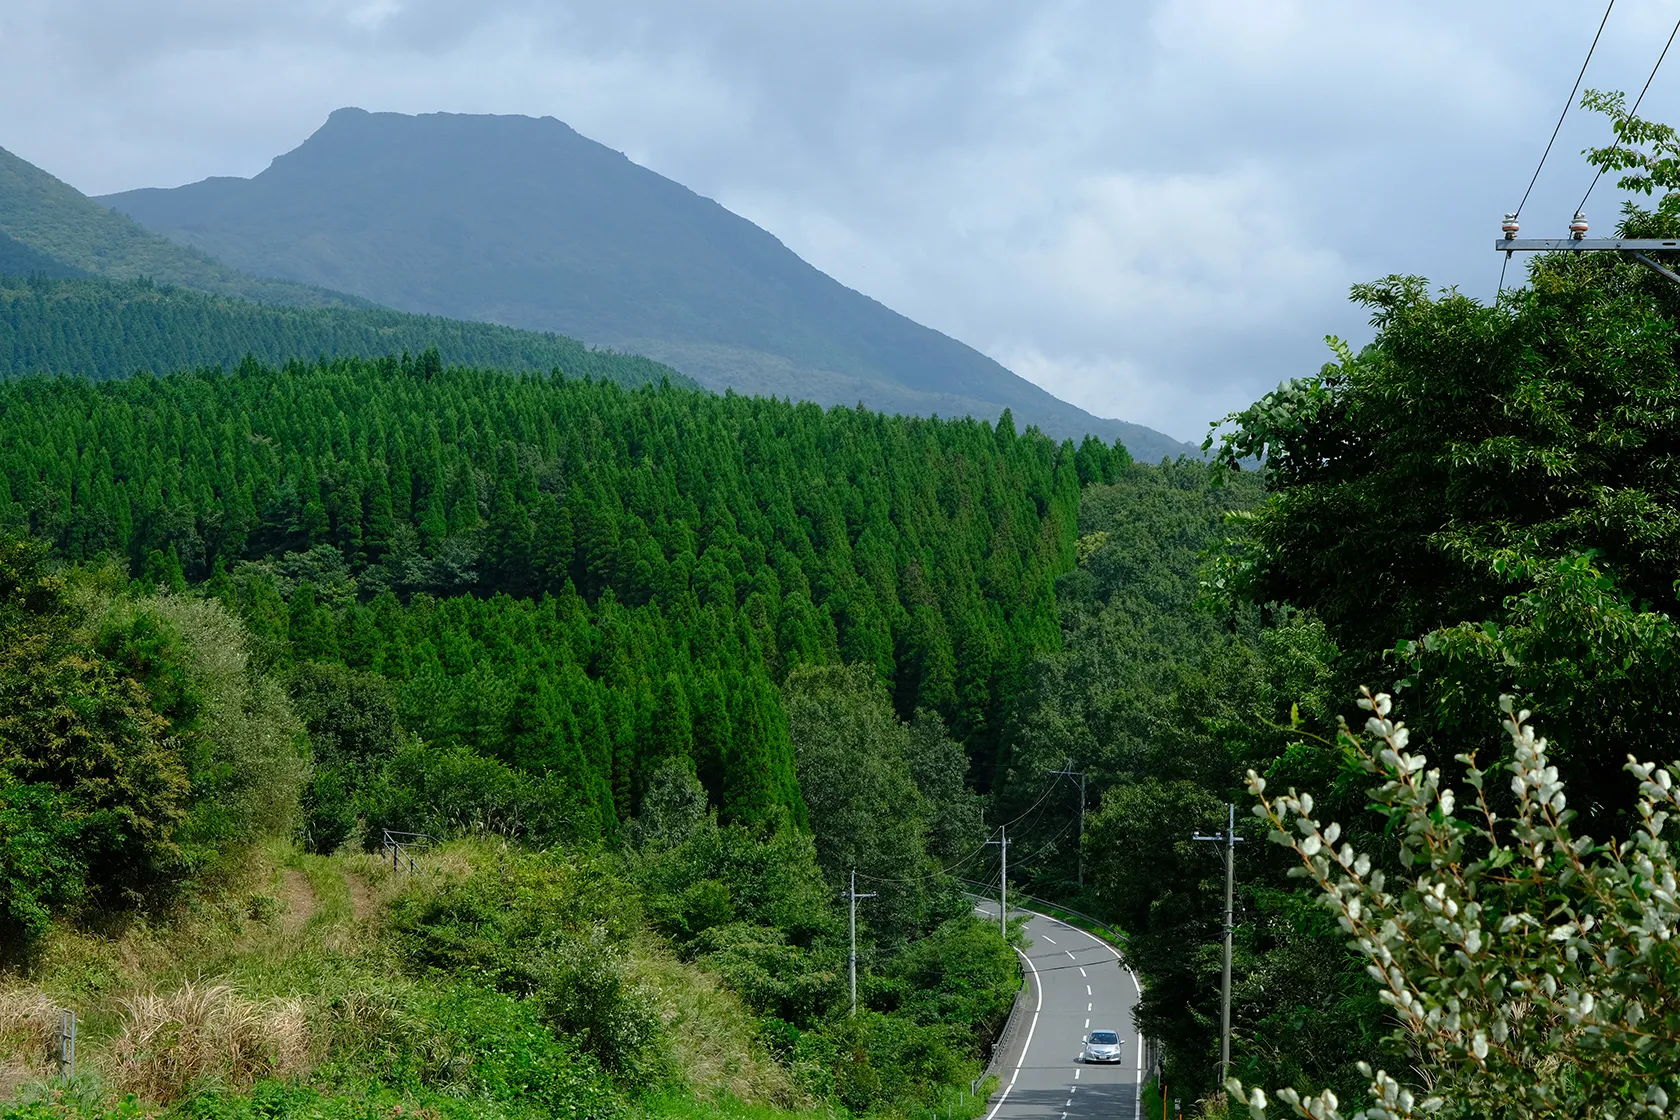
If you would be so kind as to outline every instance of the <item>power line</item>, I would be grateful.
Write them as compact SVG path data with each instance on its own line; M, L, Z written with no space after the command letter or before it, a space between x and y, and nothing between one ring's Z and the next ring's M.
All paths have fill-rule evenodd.
M949 877L950 872L972 862L985 852L988 846L996 846L995 840L982 843L966 856L935 871L920 875L905 877L890 877L876 876L861 872L855 873L860 877L872 882L894 884L909 884L927 882ZM1059 783L1052 779L1045 787L1038 799L1023 813L999 826L1005 829L1013 826L1042 805Z
M961 859L932 872L921 875L906 877L887 877L870 875L864 872L856 872L857 876L872 882L892 884L909 884L933 881L951 876L951 872L972 862L985 852L986 845L982 844Z
M1676 35L1680 33L1680 18L1676 23L1644 86L1629 113L1630 118L1635 116L1643 99L1675 39ZM1584 210L1587 200L1604 172L1601 166L1576 209L1578 214ZM1612 152L1620 144L1612 144Z
M1568 97L1529 184L1514 214L1519 216L1530 195L1569 110L1572 106L1586 69L1595 50L1616 0L1610 0L1603 17ZM1503 269L1502 271L1501 290L1503 283Z
M1059 784L1053 777L1036 801L1026 810L1011 820L1004 823L1001 827L1008 827L1016 824L1044 803L1044 802Z

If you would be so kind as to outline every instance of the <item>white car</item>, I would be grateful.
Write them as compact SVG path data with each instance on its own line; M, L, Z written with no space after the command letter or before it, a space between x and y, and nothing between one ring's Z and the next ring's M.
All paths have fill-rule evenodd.
M1100 1063L1119 1063L1122 1059L1122 1041L1116 1031L1107 1029L1098 1029L1090 1032L1085 1039L1081 1060L1085 1062Z

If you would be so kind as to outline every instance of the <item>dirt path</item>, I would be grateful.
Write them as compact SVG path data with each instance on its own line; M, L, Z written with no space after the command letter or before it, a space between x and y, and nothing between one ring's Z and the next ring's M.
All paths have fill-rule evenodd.
M281 920L282 932L289 935L298 932L318 910L318 902L305 874L293 869L283 869L282 876L281 901L283 905Z

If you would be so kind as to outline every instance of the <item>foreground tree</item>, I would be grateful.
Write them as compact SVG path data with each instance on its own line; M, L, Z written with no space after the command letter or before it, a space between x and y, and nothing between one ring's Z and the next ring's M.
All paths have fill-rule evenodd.
M1408 728L1392 718L1390 696L1365 692L1359 705L1371 712L1363 739L1342 728L1340 744L1363 770L1382 779L1372 798L1399 842L1404 876L1389 877L1343 838L1340 824L1319 822L1309 793L1267 796L1265 779L1250 771L1256 814L1271 825L1271 839L1292 849L1352 942L1398 1022L1390 1038L1423 1080L1417 1087L1366 1066L1373 1103L1354 1119L1391 1120L1425 1114L1459 1117L1680 1117L1680 1074L1673 1057L1680 1033L1680 867L1663 832L1680 803L1680 769L1627 760L1636 783L1638 826L1627 840L1606 844L1572 833L1564 787L1525 711L1502 699L1511 746L1508 784L1478 768L1473 753L1459 756L1473 801L1469 819L1458 816L1456 794L1423 754L1410 751ZM1275 1094L1298 1115L1328 1120L1344 1115L1333 1092L1309 1097L1285 1088ZM1233 1079L1227 1086L1257 1119L1266 1115L1267 1094ZM1496 810L1508 787L1511 811Z

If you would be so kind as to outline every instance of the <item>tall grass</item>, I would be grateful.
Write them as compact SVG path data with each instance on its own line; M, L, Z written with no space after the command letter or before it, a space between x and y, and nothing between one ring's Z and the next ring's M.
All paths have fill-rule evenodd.
M8 1094L19 1083L46 1075L52 1068L58 1049L59 1011L45 995L36 990L0 991L0 1093Z
M241 1090L266 1077L284 1077L305 1072L310 1061L310 1029L302 1003L294 999L248 1000L225 985L200 986L189 983L168 994L144 993L122 1001L123 1023L109 1050L108 1062L113 1086L160 1104L180 1100L190 1088L211 1084Z

